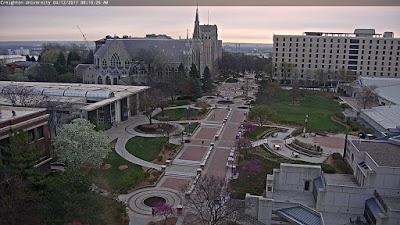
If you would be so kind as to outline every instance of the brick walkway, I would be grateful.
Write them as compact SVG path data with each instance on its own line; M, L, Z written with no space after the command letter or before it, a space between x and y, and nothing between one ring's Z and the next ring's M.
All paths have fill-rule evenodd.
M183 150L182 148L183 153L182 154L179 158L180 159L186 160L201 161L206 153L208 149L208 145L203 146L187 145L189 146L185 146Z
M189 183L190 183L191 179L179 178L167 177L160 186L160 187L169 188L176 190L180 192L186 188Z

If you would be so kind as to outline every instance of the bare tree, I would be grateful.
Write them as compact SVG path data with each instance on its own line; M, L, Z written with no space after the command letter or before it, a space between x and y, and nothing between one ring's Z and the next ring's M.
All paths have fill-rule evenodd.
M44 95L40 95L37 90L33 88L21 86L16 86L10 85L12 86L7 86L2 90L1 95L1 96L10 101L10 103L14 106L32 107L36 107L39 105L44 101L45 97Z
M167 64L169 63L169 59L165 53L159 49L155 47L148 47L150 48L145 48L139 49L138 53L138 57L137 59L142 62L146 65L146 67L148 78L148 82L150 86L155 86L156 83L160 83L162 79L162 77L158 76L160 71L161 72L167 68Z
M143 112L143 114L149 119L149 123L151 126L152 122L153 113L158 107L159 109L160 102L164 101L165 99L163 92L159 89L154 89L154 88L144 93L143 98L141 101L140 107L139 110Z
M300 91L299 87L298 70L296 70L295 72L294 70L294 75L292 81L292 87L291 91L292 99L292 103L294 106L299 97Z
M212 175L206 175L200 178L193 193L187 197L187 206L190 212L194 212L194 216L196 220L202 224L207 225L215 225L219 223L224 220L227 220L231 218L237 213L239 209L238 204L235 204L234 200L230 198L230 194L228 186L226 181L224 177L220 177Z
M377 101L377 96L375 92L377 86L371 85L373 86L363 86L358 90L357 95L357 102L359 106L363 107L363 109L367 109L365 108L370 107Z

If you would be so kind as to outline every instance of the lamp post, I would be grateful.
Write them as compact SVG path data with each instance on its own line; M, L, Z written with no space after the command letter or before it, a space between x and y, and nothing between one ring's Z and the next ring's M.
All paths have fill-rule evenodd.
M305 118L305 123L303 131L303 136L305 137L306 130L308 119L308 115L306 115Z
M191 129L191 122L189 122L188 127L188 135L192 134L190 133Z

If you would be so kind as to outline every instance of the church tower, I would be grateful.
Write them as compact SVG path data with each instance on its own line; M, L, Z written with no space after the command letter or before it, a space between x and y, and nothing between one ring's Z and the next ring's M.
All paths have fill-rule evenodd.
M200 27L198 13L198 5L196 9L195 23L193 35L193 39L198 40L200 39Z

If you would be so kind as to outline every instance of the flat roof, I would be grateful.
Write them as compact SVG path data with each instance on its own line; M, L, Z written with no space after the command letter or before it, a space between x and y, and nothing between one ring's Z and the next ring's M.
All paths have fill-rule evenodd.
M5 106L1 106L1 113L0 122L17 119L25 116L40 112L45 111L47 110L43 108L31 108L23 107ZM16 114L16 116L13 116L12 112L13 110Z
M389 106L385 106L373 107L369 109L362 109L361 112L377 123L386 130L390 128L395 128L400 126L400 105L393 105Z
M400 211L400 198L390 197L383 197L382 195L382 198L389 209L390 208L392 210L396 211Z
M0 87L11 86L9 85L14 85L32 88L49 89L75 90L78 91L108 91L113 92L115 96L125 96L128 94L132 94L137 93L149 88L148 86L136 86L114 85L91 84L73 83L57 83L35 82L22 82L4 81L0 81Z
M329 174L325 173L324 176L325 183L328 185L340 186L353 187L360 187L360 186L354 176L349 174Z
M398 145L384 141L376 141L372 140L370 141L366 140L360 141L356 139L350 141L354 144L359 151L363 151L368 153L373 160L379 165L377 166L394 167L400 167L400 145Z
M77 102L81 99L91 98L102 99L97 102L90 104L81 108L81 110L90 111L111 103L115 101L126 97L143 91L149 88L148 86L136 86L114 85L89 84L75 83L56 83L34 82L22 82L4 81L0 81L0 87L1 91L4 87L14 86L18 86L35 89L36 90L41 90L54 98L60 98L64 102ZM66 93L71 93L77 96L72 95L70 96ZM91 96L85 96L89 94L90 92ZM113 93L111 95L106 93Z

